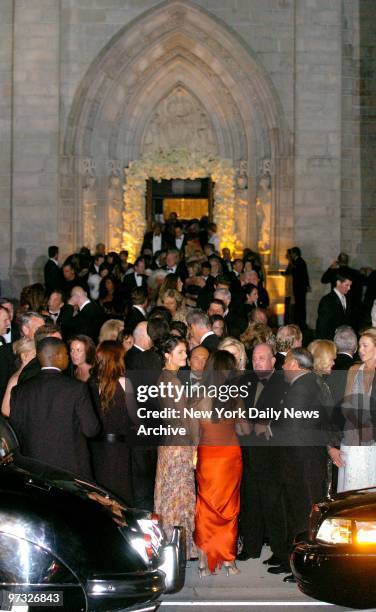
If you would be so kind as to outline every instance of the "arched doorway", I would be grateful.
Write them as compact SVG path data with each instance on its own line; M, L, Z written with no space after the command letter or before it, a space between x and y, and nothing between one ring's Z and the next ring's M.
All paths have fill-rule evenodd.
M276 261L291 239L292 223L284 223L286 229L283 235L276 232L282 209L284 220L292 215L292 200L290 193L288 135L283 111L272 82L254 54L234 31L207 11L186 0L166 0L143 14L120 31L105 47L86 74L78 90L70 113L64 145L65 183L74 185L71 195L62 197L62 211L74 208L74 221L70 238L72 249L81 243L103 237L105 231L108 245L117 249L122 242L123 210L122 194L123 168L147 154L156 152L159 146L168 150L176 147L176 143L190 151L202 149L203 154L215 155L230 162L234 170L234 183L236 192L235 235L244 243L257 248L257 227L256 200L262 191L261 180L267 175L271 189L267 190L269 217L270 247ZM175 120L170 127L166 122L171 115Z

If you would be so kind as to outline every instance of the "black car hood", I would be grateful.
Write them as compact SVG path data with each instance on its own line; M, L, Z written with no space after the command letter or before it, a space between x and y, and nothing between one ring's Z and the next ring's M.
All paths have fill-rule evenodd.
M143 561L126 543L127 533L138 530L137 519L145 516L145 512L128 508L117 498L95 484L77 478L70 473L22 456L16 452L0 464L0 514L1 518L0 531L4 531L3 524L10 526L12 519L22 523L23 537L51 551L79 569L87 576L92 569L97 573L133 571L146 569Z
M321 510L331 516L331 515L352 516L355 512L358 517L363 514L365 514L370 518L376 518L376 488L366 488L336 494L327 501L325 501L320 504Z

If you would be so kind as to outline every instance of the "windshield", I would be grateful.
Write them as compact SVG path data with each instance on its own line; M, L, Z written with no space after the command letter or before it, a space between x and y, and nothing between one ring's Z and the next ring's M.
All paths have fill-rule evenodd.
M16 436L14 432L8 423L4 418L0 416L0 464L13 452L18 449L19 445Z

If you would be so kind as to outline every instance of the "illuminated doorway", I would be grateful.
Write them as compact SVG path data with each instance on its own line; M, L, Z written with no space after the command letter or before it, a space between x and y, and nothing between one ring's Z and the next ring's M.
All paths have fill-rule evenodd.
M179 220L199 219L203 216L208 216L212 221L213 211L213 182L208 178L203 179L189 180L178 179L157 181L150 179L147 182L146 213L146 218L149 228L153 221L159 221L163 222L168 219L171 212L176 212Z

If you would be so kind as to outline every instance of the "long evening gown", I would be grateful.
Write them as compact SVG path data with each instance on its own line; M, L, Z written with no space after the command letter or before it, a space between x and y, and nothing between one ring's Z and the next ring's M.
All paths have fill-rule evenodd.
M242 472L242 456L235 431L235 420L224 420L217 423L209 421L200 421L200 427L201 433L196 472L197 488L197 500L196 504L194 542L207 556L209 571L214 572L217 566L221 567L224 561L230 562L235 560L237 551L238 517L240 510L240 488Z
M126 394L120 382L118 382L114 396L106 410L97 407L97 412L102 424L102 434L97 438L90 441L91 456L95 481L102 486L108 489L120 497L129 505L133 506L133 493L131 473L131 464L129 438L131 424L126 403ZM113 435L114 441L108 441L109 433ZM98 396L97 401L101 402Z
M374 431L370 407L370 401L372 385L369 392L365 392L364 377L365 364L362 364L355 376L351 396L342 408L345 419L344 434L340 449L343 454L345 465L338 470L338 492L376 486L376 442L374 438Z
M173 526L183 526L186 544L186 555L188 559L197 555L193 541L195 501L195 486L193 460L195 449L191 444L189 434L186 439L181 439L182 445L178 445L179 439L165 440L165 446L158 446L158 457L154 496L154 510L161 518L162 524L168 538L171 538ZM160 400L161 408L169 407L179 410L183 416L183 410L187 403L184 399L175 403L173 399ZM163 370L159 382L170 382L175 385L182 385L174 372ZM180 426L187 428L188 419L165 419L165 425Z

